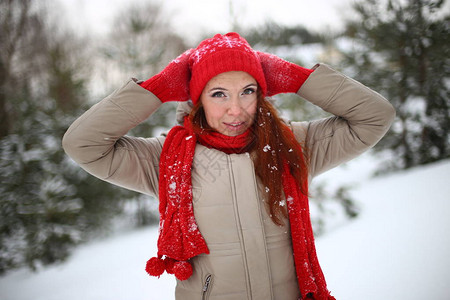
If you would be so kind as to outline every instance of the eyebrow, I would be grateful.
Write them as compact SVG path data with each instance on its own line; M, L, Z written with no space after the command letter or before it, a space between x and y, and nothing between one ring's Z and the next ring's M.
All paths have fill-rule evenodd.
M215 90L223 91L227 91L227 89L222 87L215 87L211 88L208 92L211 92ZM242 89L246 89L250 87L257 87L257 84L255 83L251 83L247 85L242 88Z

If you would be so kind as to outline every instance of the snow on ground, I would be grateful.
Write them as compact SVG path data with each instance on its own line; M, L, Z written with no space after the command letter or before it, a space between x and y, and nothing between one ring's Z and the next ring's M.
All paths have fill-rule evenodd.
M447 231L450 227L450 160L377 179L367 179L369 166L365 160L355 160L345 167L324 174L321 180L331 178L359 183L351 193L361 203L362 211L359 218L317 239L317 250L330 289L338 300L379 300L426 299L443 300L450 299L450 235ZM145 261L156 253L157 228L150 227L79 247L66 263L44 269L35 274L23 269L0 278L0 300L166 300L174 299L174 279L166 274L159 279L149 277L144 271ZM353 174L353 179L341 177L342 173Z
M16 271L0 279L0 300L7 300L137 300L154 300L173 299L173 292L175 284L170 276L163 276L159 279L149 277L144 270L146 261L151 257L156 255L157 227L152 227L136 231L80 247L74 253L66 263L44 269L35 274L25 270Z
M362 201L362 213L357 220L322 237L317 242L318 254L331 291L341 300L365 299L425 299L446 300L450 299L450 208L450 160L443 162L369 181L353 191L354 197Z

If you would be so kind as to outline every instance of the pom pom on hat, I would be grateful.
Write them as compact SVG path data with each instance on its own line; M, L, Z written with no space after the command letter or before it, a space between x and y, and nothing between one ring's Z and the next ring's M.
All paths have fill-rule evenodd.
M267 87L260 59L256 52L254 51L245 39L235 32L231 32L224 35L218 34L212 38L202 41L196 49L190 54L189 63L191 71L190 90L190 94L192 101L196 104L207 82L215 76L221 73L232 71L244 71L251 75L258 83L264 95L267 93Z

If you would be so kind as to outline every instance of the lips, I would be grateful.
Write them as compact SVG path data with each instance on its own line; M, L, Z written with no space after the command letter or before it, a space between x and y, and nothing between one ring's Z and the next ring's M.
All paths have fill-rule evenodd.
M246 122L234 122L232 123L224 123L225 125L230 126L237 127L242 125Z
M234 122L228 123L224 122L223 124L227 127L228 130L235 131L239 131L246 127L245 126L246 122Z

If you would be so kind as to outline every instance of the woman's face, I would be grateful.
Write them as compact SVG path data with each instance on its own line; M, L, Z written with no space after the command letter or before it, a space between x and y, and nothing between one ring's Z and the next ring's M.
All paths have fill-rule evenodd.
M200 100L203 106L208 125L220 133L229 136L236 136L245 132L253 123L257 107L257 92L258 86L256 81L252 76L245 72L241 71L232 71L219 74L211 79L206 85L200 97Z

